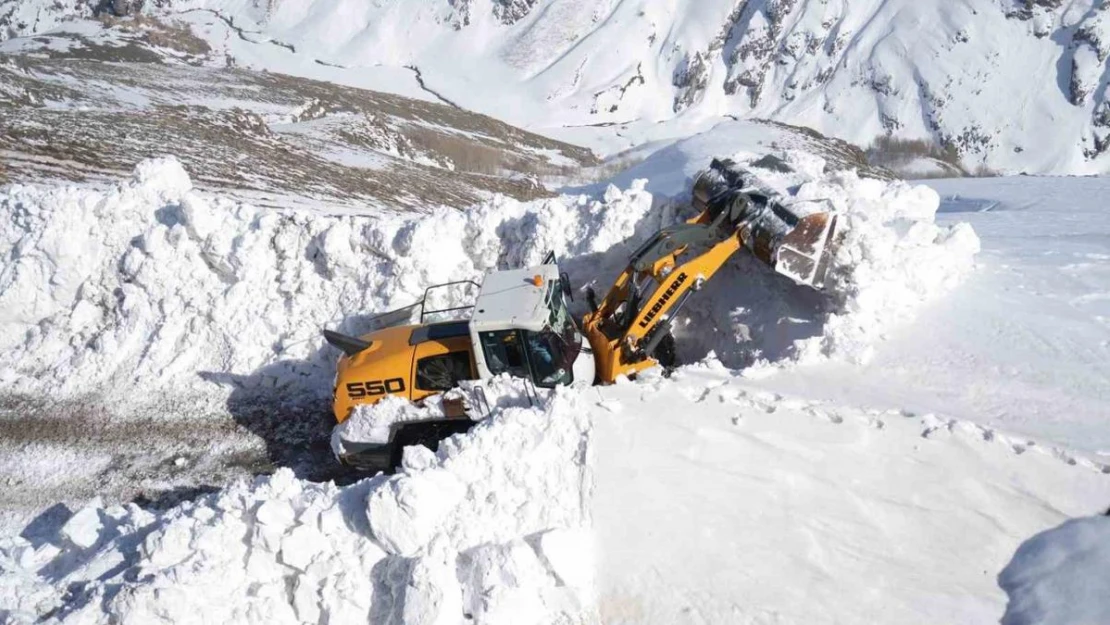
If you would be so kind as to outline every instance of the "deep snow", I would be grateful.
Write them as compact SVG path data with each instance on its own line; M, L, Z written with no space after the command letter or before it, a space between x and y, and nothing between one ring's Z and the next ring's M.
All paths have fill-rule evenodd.
M767 182L795 200L827 200L840 211L846 234L834 264L835 296L814 294L740 257L692 305L681 338L688 359L708 358L665 379L656 374L605 389L563 389L537 407L524 407L514 391L474 433L447 441L437 454L410 448L403 473L342 488L299 481L288 470L161 512L95 501L61 524L29 525L0 546L0 594L11 618L141 622L197 619L317 622L324 616L401 623L506 622L587 622L598 614L608 622L871 620L881 618L976 622L1001 615L1006 598L994 578L1023 540L1072 516L1100 512L1110 498L1110 476L1104 463L938 412L915 412L880 392L811 377L820 367L847 373L881 360L890 341L913 331L923 309L957 307L958 298L941 298L968 277L979 241L968 225L934 225L941 196L927 188L826 171L823 159L787 151L793 173L764 172ZM195 192L174 159L142 163L131 181L109 188L8 186L0 206L11 215L3 240L5 317L1 382L9 392L43 391L53 385L71 396L108 386L119 409L143 411L135 389L176 389L215 399L227 393L215 371L259 388L326 404L332 358L315 333L321 325L359 331L348 311L376 312L415 300L427 283L535 261L552 248L578 282L611 280L639 238L682 216L681 189L636 182L598 194L523 203L497 198L468 212L339 217L260 209ZM809 379L805 392L784 396L769 390L775 382ZM382 416L366 410L370 428L408 409L384 405ZM48 469L10 464L8 470L46 482ZM66 220L88 213L80 228ZM682 157L696 162L696 144ZM886 592L872 596L877 578Z
M131 504L83 507L55 531L0 539L0 616L5 622L132 623L276 623L363 622L420 625L467 623L585 623L591 610L590 536L585 532L589 487L584 444L591 424L576 393L562 392L536 408L501 408L493 395L494 413L468 435L445 442L437 454L415 447L406 455L404 471L392 477L379 476L343 488L297 480L287 468L156 515Z
M889 409L876 409L776 394L711 360L680 370L668 379L655 376L585 392L595 403L591 446L596 459L593 522L598 542L598 591L601 622L618 624L719 623L996 623L1008 599L996 578L1025 538L1073 517L1101 513L1110 503L1110 477L1096 465L1072 465L1046 448L1019 449L1006 434L968 422ZM1078 538L1045 537L1044 544L1086 564L1073 572L1066 566L1051 570L1059 555L1011 565L1022 574L1002 577L1007 591L1028 593L1009 580L1024 576L1047 610L1063 599L1050 596L1054 586L1072 584L1082 591L1073 614L1110 614L1110 600L1096 592L1106 574L1105 549L1093 549L1094 530ZM1102 623L1097 619L1054 622Z
M977 269L960 287L959 296L919 310L914 323L891 331L871 364L853 367L819 365L763 381L770 390L856 404L866 397L867 404L943 414L1005 430L1048 445L1093 454L1103 463L1110 463L1110 432L1106 425L1110 410L1110 225L1106 220L1106 199L1110 186L1105 178L1020 178L927 181L941 195L940 224L969 223L982 238L983 252L977 256Z
M1022 541L1071 517L1098 513L1110 499L1110 477L1093 466L1072 464L1045 448L1019 449L1006 434L964 422L771 394L711 358L664 377L656 372L612 387L546 391L536 407L518 407L522 386L497 380L493 414L468 434L450 439L435 453L409 448L402 473L341 488L296 480L287 469L155 515L131 505L82 508L61 527L0 542L0 598L16 624L49 613L48 623L226 622L523 623L832 623L836 622L981 623L1008 611L1008 624L1040 623L1045 610L1061 610L1060 592L1068 592L1067 612L1096 622L1110 607L1098 589L1107 560L1099 544L1106 522L1096 519Z

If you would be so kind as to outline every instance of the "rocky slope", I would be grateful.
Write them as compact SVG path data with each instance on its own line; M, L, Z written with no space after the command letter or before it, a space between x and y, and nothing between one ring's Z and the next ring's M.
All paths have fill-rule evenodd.
M1106 6L1097 0L858 0L622 0L427 0L360 3L205 0L155 0L93 4L84 1L17 0L0 10L0 36L45 32L96 12L138 12L186 22L215 49L239 63L310 76L331 66L330 80L367 81L390 92L400 89L396 76L373 78L381 68L418 68L422 85L448 101L554 136L581 136L585 131L566 128L604 124L612 151L648 141L705 129L727 114L799 124L866 146L881 136L922 139L956 152L968 170L980 166L1008 172L1099 173L1109 166L1110 106L1107 102L1109 29ZM612 126L618 127L624 139L613 139Z
M366 205L384 207L468 206L495 192L525 199L548 195L536 178L576 169L597 161L589 151L524 131L491 118L444 104L228 65L225 58L184 28L146 19L106 20L97 29L10 40L0 46L0 148L6 177L14 181L61 177L73 180L112 178L147 157L171 152L181 158L200 186L229 192L271 206L276 195L318 200L332 206Z

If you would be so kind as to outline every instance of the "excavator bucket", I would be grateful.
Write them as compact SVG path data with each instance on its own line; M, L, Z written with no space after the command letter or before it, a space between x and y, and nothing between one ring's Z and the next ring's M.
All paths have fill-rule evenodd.
M803 201L787 204L760 182L755 174L732 161L714 159L710 168L698 174L693 187L694 206L714 218L721 226L737 229L753 255L777 272L801 284L820 289L824 287L832 258L835 254L837 215L818 202Z

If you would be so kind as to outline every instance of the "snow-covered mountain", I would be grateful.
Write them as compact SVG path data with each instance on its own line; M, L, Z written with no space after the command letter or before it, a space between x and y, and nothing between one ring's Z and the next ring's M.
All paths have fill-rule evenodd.
M100 2L101 10L140 11L183 20L236 61L291 73L327 74L332 78L387 90L409 89L387 68L407 66L421 69L421 86L454 103L538 131L591 141L604 152L706 128L724 115L773 119L808 127L865 146L881 135L926 139L958 151L966 166L1013 172L1093 173L1110 170L1110 106L1107 102L1110 25L1104 3L1096 0L667 0L387 0L370 3L357 0L150 0ZM0 10L0 37L58 29L65 18L93 15L95 3L19 0ZM600 137L579 126L619 124L624 138Z
M1110 427L1110 229L1104 217L1110 177L1000 177L907 183L872 165L897 157L920 173L958 173L961 166L1077 173L1106 170L1102 2L1044 0L0 0L0 530L0 623L386 623L393 625L768 623L984 623L1036 625L1110 622ZM485 398L473 428L431 449L407 446L398 472L338 485L328 443L360 442L382 424L424 418L436 405L383 400L332 430L335 356L319 329L362 334L372 315L417 301L431 285L534 264L553 250L577 290L608 287L649 235L690 215L690 178L716 156L749 164L784 201L822 204L838 213L836 249L822 293L791 283L741 251L674 317L679 367L605 385L541 389L507 377L463 383L459 393ZM884 154L859 150L878 137ZM451 290L447 306L472 303Z

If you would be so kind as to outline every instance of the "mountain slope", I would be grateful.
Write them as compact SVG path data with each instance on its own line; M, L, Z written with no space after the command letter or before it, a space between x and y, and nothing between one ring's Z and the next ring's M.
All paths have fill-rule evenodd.
M551 134L566 126L617 124L632 143L703 129L723 115L766 118L803 125L865 146L882 134L927 139L959 151L967 166L982 165L1004 171L1083 173L1107 171L1110 112L1107 96L1110 26L1104 6L1094 0L1065 3L1054 0L686 0L657 0L434 0L363 2L248 2L241 0L161 0L146 3L142 11L188 21L197 33L238 61L294 73L328 72L329 77L398 89L396 74L382 74L383 68L419 67L422 84L453 103ZM82 4L57 7L43 0L23 0L8 7L9 33L39 32L58 26L63 16L93 12Z
M144 158L172 152L180 158L200 185L267 205L298 203L314 200L336 206L373 206L388 208L466 207L496 192L522 199L550 195L535 178L575 170L597 162L588 150L544 137L451 105L248 68L224 67L224 57L183 28L148 19L83 24L76 31L0 42L0 151L10 178L23 181L39 178L111 179Z

